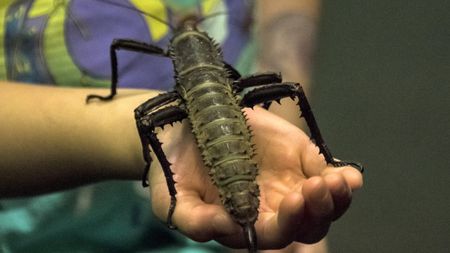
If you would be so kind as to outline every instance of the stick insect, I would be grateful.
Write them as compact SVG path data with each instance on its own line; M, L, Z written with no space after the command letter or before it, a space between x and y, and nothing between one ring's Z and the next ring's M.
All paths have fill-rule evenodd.
M165 57L173 61L175 73L175 84L173 90L149 99L134 110L136 123L142 146L145 165L142 182L143 186L148 186L147 178L151 162L150 149L154 152L160 163L165 176L171 200L167 218L167 225L171 228L175 228L171 220L176 206L176 196L177 192L170 165L162 148L162 144L158 139L155 129L185 119L189 121L204 163L209 170L209 174L213 183L217 186L223 205L234 221L242 227L249 252L257 252L257 242L255 224L258 216L259 200L259 188L256 182L258 171L257 165L252 159L255 153L255 149L251 141L252 136L241 108L263 104L267 108L272 101L278 101L283 98L289 97L293 99L297 98L300 109L310 130L311 136L328 164L335 166L353 165L359 168L357 164L335 160L323 139L302 87L299 83L283 82L280 73L269 72L242 77L238 71L224 61L220 46L205 32L199 30L197 26L204 19L194 16L187 16L175 27L148 13L143 13L169 26L174 33L167 50L151 44L128 39L115 39L110 47L112 74L111 92L108 96L89 95L86 100L98 99L106 101L113 99L116 94L118 79L118 69L117 50L125 50ZM238 94L246 88L253 88L242 97ZM170 105L176 101L178 105Z

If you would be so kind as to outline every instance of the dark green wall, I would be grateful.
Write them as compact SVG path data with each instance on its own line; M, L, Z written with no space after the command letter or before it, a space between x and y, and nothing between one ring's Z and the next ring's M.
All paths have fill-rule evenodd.
M417 0L403 1L381 0L325 1L314 77L313 106L323 133L335 156L344 159L360 160L367 166L364 188L355 194L353 205L347 214L332 227L329 241L331 252L450 252L450 44L450 0Z

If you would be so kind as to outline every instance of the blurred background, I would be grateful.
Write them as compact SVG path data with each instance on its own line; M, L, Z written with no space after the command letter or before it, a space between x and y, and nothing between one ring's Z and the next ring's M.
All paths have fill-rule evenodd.
M324 135L334 155L343 159L362 161L366 167L364 188L355 194L354 202L348 213L331 228L329 239L330 252L450 252L450 96L450 0L429 0L392 1L388 0L366 1L349 0L345 1L325 1L323 5L319 38L319 48L313 82L313 108Z

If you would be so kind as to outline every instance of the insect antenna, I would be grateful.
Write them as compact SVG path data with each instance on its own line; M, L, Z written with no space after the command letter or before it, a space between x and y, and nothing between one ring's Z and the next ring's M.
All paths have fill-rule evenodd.
M98 1L116 6L134 11L135 11L142 14L154 19L155 20L159 22L168 26L171 30L175 30L175 27L169 23L156 16L152 14L141 10L131 6L128 6L124 4L115 2L108 0L96 0Z
M230 13L223 11L221 12L216 12L203 17L197 19L195 24L197 25L203 22L208 19L222 15L227 15Z
M88 29L86 27L83 22L80 21L75 17L70 9L66 7L68 9L66 15L68 16L69 20L71 20L75 26L79 31L83 39L85 39L85 40L90 38L90 34Z

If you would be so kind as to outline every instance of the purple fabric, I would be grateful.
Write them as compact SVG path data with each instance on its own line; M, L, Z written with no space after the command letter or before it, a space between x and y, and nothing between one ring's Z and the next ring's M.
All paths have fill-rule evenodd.
M109 48L113 39L124 38L137 40L148 43L156 44L164 48L168 41L168 37L157 43L152 41L146 24L142 16L137 12L98 1L73 1L71 5L72 15L87 25L86 28L89 34L89 38L85 39L73 22L66 22L67 34L66 33L68 47L75 61L83 71L91 76L108 79L111 72L111 68L109 52ZM173 74L170 60L156 56L122 50L118 52L119 87L151 88L156 89L167 89L173 85L171 78ZM121 1L122 5L129 2Z
M84 39L78 29L73 22L66 21L68 47L75 61L83 71L91 76L105 79L109 78L111 69L109 54L109 46L114 38L128 38L158 45L163 48L167 47L170 37L170 33L158 42L152 41L146 24L142 16L137 12L98 1L73 1L70 8L73 16L88 25L86 27L90 35L89 39ZM119 87L148 88L166 90L171 88L174 84L173 75L173 68L170 59L121 50L118 54L119 78ZM230 10L229 25L229 35L223 46L224 57L226 61L232 64L236 62L240 53L248 39L248 31L236 25L248 18L248 10L244 8L243 1L229 0L225 2ZM119 1L123 4L127 4L127 1Z
M157 45L165 49L168 46L171 34L170 32L159 41L152 41L149 29L142 14L132 10L99 0L72 0L67 7L65 21L65 42L71 58L79 70L87 76L99 80L109 80L111 71L109 50L112 40L120 38L131 39ZM42 38L49 16L45 15L28 19L26 12L19 12L21 8L30 9L32 1L19 1L9 6L5 37L5 44L7 55L8 79L34 83L55 83L52 75L58 75L58 73L51 74L46 62ZM119 87L147 88L165 90L169 89L174 86L173 69L171 59L123 50L118 50ZM236 63L249 38L249 30L246 26L250 21L250 6L246 1L236 0L224 0L228 11L228 32L222 47L225 60L232 65ZM127 6L132 7L130 2L123 0L107 0ZM73 77L72 82L63 85L80 85L79 77ZM22 63L26 63L30 68L25 71L17 69ZM167 10L170 19L172 12ZM80 30L80 26L84 33L83 35ZM56 8L64 8L62 5ZM224 29L220 27L216 29Z

